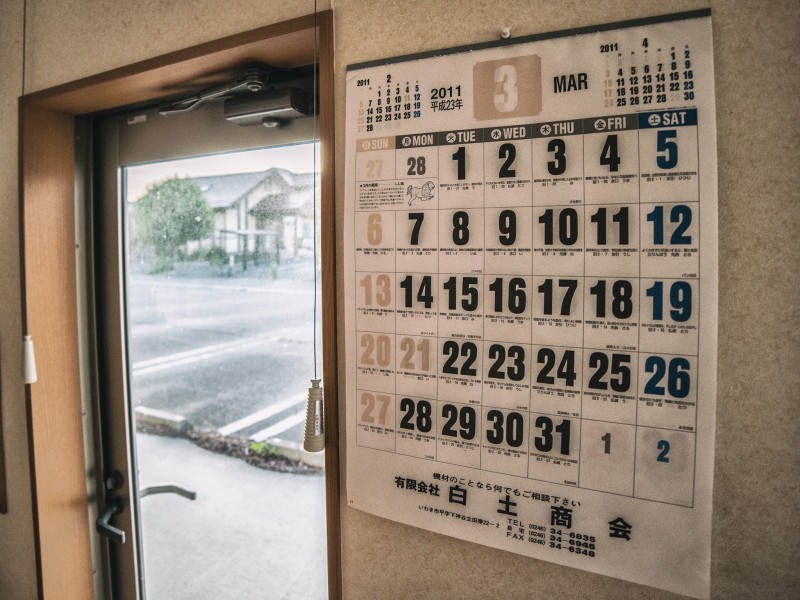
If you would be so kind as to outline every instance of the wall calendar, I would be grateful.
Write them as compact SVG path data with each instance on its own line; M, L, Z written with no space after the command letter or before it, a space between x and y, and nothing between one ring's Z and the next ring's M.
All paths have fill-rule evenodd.
M347 73L345 239L347 497L349 506L404 523L520 554L700 598L709 597L717 338L717 210L715 100L710 10L706 10L458 48L350 66Z

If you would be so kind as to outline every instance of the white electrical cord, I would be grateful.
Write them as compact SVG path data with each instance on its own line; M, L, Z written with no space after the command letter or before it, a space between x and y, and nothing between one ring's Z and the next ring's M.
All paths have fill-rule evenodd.
M35 384L38 378L35 357L33 341L30 335L24 335L23 351L23 384Z

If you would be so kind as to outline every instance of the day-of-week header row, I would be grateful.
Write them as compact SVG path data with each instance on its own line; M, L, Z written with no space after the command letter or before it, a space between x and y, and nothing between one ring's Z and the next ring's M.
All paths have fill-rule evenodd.
M697 125L697 109L677 110L590 118L508 126L498 126L482 128L410 134L357 140L357 151L381 150L423 147L427 146L450 145L565 136L630 130Z

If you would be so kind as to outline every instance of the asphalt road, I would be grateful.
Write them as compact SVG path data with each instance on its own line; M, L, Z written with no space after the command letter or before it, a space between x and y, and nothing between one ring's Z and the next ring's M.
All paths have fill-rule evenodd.
M275 437L292 441L302 441L306 391L314 371L313 342L313 281L213 277L195 278L164 275L133 275L127 282L130 369L133 404L181 415L197 426L214 428L226 434L263 439ZM321 354L317 366L321 371Z

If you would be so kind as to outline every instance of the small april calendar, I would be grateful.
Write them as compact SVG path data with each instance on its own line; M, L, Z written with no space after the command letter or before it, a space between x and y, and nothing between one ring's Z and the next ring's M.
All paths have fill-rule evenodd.
M421 54L348 67L344 236L346 340L347 493L349 506L397 521L493 547L700 598L709 596L717 330L717 211L715 105L710 10Z

